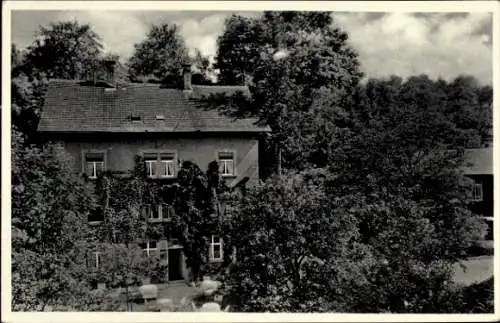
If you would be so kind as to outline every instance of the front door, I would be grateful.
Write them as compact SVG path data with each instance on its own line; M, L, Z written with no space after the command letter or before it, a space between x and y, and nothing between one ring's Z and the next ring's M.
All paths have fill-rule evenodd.
M180 280L184 279L183 278L181 268L181 254L182 250L183 249L180 248L176 249L169 249L168 252L168 267L169 281Z

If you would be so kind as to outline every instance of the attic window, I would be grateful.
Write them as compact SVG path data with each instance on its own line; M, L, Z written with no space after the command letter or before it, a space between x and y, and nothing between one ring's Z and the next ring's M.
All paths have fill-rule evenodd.
M165 116L163 115L156 115L156 120L165 120Z

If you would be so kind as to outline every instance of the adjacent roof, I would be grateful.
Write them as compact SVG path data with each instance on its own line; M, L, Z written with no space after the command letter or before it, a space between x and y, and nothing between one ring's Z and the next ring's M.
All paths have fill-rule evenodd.
M199 107L199 99L204 95L208 95L212 93L224 93L228 95L241 91L248 95L248 88L243 86L203 86L193 85L193 90L189 92L178 89L161 88L159 84L139 83L126 84L121 87L111 89L102 87L81 85L80 81L54 80L49 83L45 103L39 126L39 132L125 132L193 132L197 131L208 132L258 132L269 131L269 128L255 125L256 119L240 119L236 120L220 114L216 111L208 111ZM131 116L140 117L140 120L132 120Z
M490 148L467 149L465 152L466 163L465 174L472 175L493 175L493 148L489 147Z

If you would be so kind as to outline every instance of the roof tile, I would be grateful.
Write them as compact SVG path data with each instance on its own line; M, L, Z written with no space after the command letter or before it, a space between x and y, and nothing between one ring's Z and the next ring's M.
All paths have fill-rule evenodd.
M493 150L490 146L490 148L486 148L468 149L465 152L465 157L467 165L465 169L465 174L470 175L488 175L493 174Z
M44 107L39 126L39 131L44 132L190 132L198 131L215 132L258 132L269 131L269 128L256 125L256 119L240 119L236 120L220 114L216 111L202 109L194 100L215 93L224 93L230 95L240 91L248 95L248 88L240 86L201 86L193 85L193 91L188 93L182 90L162 88L157 84L142 83L138 84L128 84L116 89L106 89L102 87L80 85L78 81L56 80L49 83ZM140 116L140 121L129 120L131 115ZM157 120L155 115L165 115L164 120Z

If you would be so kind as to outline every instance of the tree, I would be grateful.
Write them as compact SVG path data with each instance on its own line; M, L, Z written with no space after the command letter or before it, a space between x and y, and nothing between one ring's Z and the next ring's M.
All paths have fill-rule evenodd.
M133 79L153 77L157 80L162 81L171 78L176 78L181 70L184 64L188 62L188 51L176 25L165 24L153 25L147 35L145 40L134 45L135 50L128 63L130 77Z
M192 70L194 70L192 82L198 85L209 85L213 84L211 77L215 75L209 57L205 56L197 49L195 49L195 55L191 58L192 62Z
M230 18L226 19L224 33L217 39L217 53L214 68L219 69L218 82L221 84L227 84L231 85L238 84L243 84L245 81L245 74L249 74L253 71L259 57L264 35L263 27L259 20L244 17L233 14Z
M19 51L14 43L12 48L11 57L11 92L12 104L11 109L13 125L27 137L25 139L33 137L37 127L41 109L43 102L43 88L46 81L30 80L29 76L23 70L25 67L25 51Z
M49 79L55 78L70 79L80 79L88 77L92 72L96 65L102 53L102 46L100 37L95 33L90 25L69 21L63 22L52 23L47 27L40 27L40 31L36 34L37 38L33 44L27 48L25 63L25 73L40 79L40 74Z
M27 142L40 144L38 135L36 131L43 105L45 92L48 81L53 78L72 79L82 79L91 78L96 68L99 64L99 60L102 54L102 47L100 38L92 29L90 25L67 21L54 23L41 28L36 34L36 40L25 50L21 52L14 45L11 53L12 65L11 75L12 93L12 123L26 136Z
M13 135L12 176L12 290L13 298L12 305L14 310L42 310L48 306L84 306L88 297L89 286L85 284L86 268L84 259L86 224L86 214L93 208L94 202L91 191L81 180L72 175L64 161L65 157L58 145L47 145L43 150L25 145L20 133L14 129Z
M461 169L464 165L463 146L458 145L460 137L457 127L445 113L447 95L441 82L434 83L425 76L411 78L404 82L394 77L388 80L370 80L362 87L363 93L357 93L350 111L352 123L346 136L335 137L326 155L330 171L333 175L328 185L331 196L341 196L357 192L365 204L356 214L359 224L361 242L370 246L377 257L386 259L388 264L373 272L380 277L374 278L375 293L360 307L370 311L388 310L392 312L422 312L452 310L445 302L451 291L444 286L452 286L450 264L464 258L469 247L484 235L485 228L480 219L468 210L467 200L471 188ZM424 286L425 293L419 290Z
M239 311L282 311L291 312L344 311L350 308L352 289L367 284L364 271L375 260L371 259L370 250L357 242L357 221L350 210L354 207L356 199L344 198L331 199L325 190L324 182L328 174L319 168L298 174L290 174L281 178L275 178L253 189L249 189L232 216L232 241L237 250L237 259L226 279L228 301Z
M226 28L223 35L219 37L219 47L215 66L221 71L220 78L224 82L240 79L242 74L247 74L252 97L247 104L241 94L228 99L221 95L208 98L210 106L236 117L257 117L260 124L267 125L273 130L270 140L275 147L274 157L278 161L276 170L280 172L282 161L284 168L303 169L304 165L297 162L297 155L307 148L302 145L303 138L310 135L309 130L299 126L303 118L313 118L311 111L319 92L330 91L338 97L342 98L351 92L361 76L356 52L347 45L347 34L332 26L332 19L330 13L280 12L266 12L262 18L250 19L234 16L226 21Z

